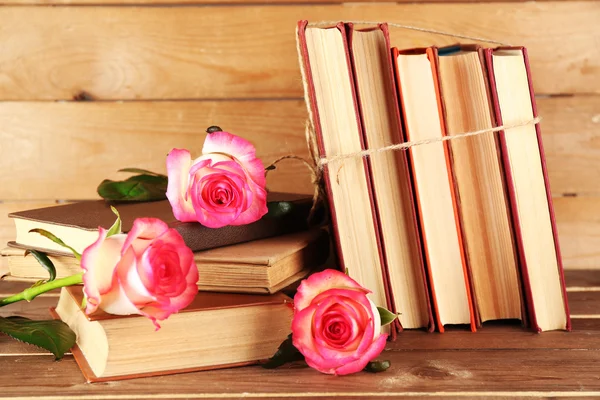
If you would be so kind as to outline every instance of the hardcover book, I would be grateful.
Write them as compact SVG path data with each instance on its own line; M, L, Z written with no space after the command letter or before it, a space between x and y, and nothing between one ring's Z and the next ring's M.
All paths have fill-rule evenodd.
M102 200L96 201L84 201L69 204L11 213L9 217L13 219L16 229L16 240L8 245L15 247L36 249L44 251L51 250L55 252L67 254L64 248L36 233L29 233L31 229L40 228L50 231L80 253L97 239L99 226L107 229L113 224L115 217L109 206L114 205L121 215L123 232L128 232L137 217L152 217L161 219L179 232L188 246L193 252L295 232L307 229L307 221L313 199L305 195L278 193L269 193L267 201L289 202L289 206L282 212L269 213L255 223L239 226L228 226L216 229L205 227L196 222L180 222L174 218L170 204L167 200L152 202L110 203Z
M370 155L370 172L383 248L384 260L389 274L390 294L394 311L399 314L398 321L403 328L425 328L434 329L433 318L429 302L427 284L422 256L420 235L415 214L412 184L406 153L402 151L389 151ZM365 146L369 149L376 149L405 141L401 126L389 40L388 24L381 24L374 28L362 30L355 30L352 24L347 24L349 47L353 67Z
M306 277L311 271L325 263L329 253L329 235L324 229L316 229L193 253L199 273L199 290L248 293L274 293ZM0 252L8 267L9 275L7 279L23 279L34 280L47 279L48 274L32 256L24 257L25 251L21 249L8 247ZM48 256L55 266L58 279L81 272L81 267L73 255L52 254Z
M77 345L72 350L75 359L89 382L117 380L147 376L169 374L252 364L272 356L282 341L288 336L293 314L291 299L282 294L268 296L199 292L191 305L161 322L161 327L158 331L147 317L139 316L115 316L99 311L88 317L80 308L83 298L80 286L63 287L54 313L77 334Z
M502 319L524 319L519 272L507 197L497 136L494 132L487 132L476 136L449 141L452 168L459 205L463 240L470 277L477 322ZM447 136L492 128L496 125L491 106L485 64L481 50L478 46L455 46L439 49L439 81Z
M470 324L471 330L477 330L470 290L466 261L462 240L460 222L458 214L458 203L453 190L454 185L447 143L434 142L409 149L422 237L431 294L438 330L443 333L447 324ZM404 130L409 141L413 141L442 138L445 134L438 80L435 49L431 48L400 51L394 48L393 55L396 70L398 90L404 121Z
M531 328L537 331L556 330L571 330L571 325L563 269L551 195L539 124L528 124L499 132L500 141L511 207L525 296L527 303ZM508 126L533 120L537 115L535 99L526 48L521 47L510 48L486 49L485 54L489 75L493 107L498 125Z
M297 31L302 71L306 84L305 89L312 122L317 137L319 157L338 156L358 152L365 149L345 26L341 23L329 28L307 27L307 21L299 21ZM342 160L332 161L324 166L324 179L331 215L334 236L340 267L364 287L373 292L368 296L378 306L392 309L388 288L388 278L382 251L379 227L372 194L372 186L368 159L361 157L349 157Z

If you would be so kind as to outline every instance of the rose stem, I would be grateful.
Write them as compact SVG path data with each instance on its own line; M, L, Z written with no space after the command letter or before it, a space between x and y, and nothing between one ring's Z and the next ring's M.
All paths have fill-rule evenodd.
M5 298L0 300L0 307L13 303L24 300L30 301L41 294L57 288L83 283L83 273L73 275L47 282L38 286L27 288L22 292Z

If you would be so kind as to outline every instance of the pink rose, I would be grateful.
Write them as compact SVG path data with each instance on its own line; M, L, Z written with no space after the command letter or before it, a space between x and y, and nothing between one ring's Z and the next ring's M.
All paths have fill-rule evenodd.
M131 231L127 234L116 234L107 238L107 231L101 227L97 241L85 249L81 258L81 265L83 269L84 292L87 299L86 314L91 314L99 308L111 314L123 315L136 314L148 316L159 329L158 320L163 320L189 305L197 293L198 270L195 264L193 252L187 247L179 233L160 220L152 218L135 219Z
M167 196L171 204L175 218L183 222L191 222L196 221L209 228L217 228L229 225L243 225L257 221L267 213L264 167L260 159L256 158L254 146L250 142L226 132L215 132L207 135L202 151L202 156L192 161L190 152L186 150L174 149L167 156L168 185Z
M292 324L292 337L294 346L304 355L308 365L322 373L340 375L345 375L361 371L365 366L382 352L386 344L387 334L381 334L381 319L376 307L365 295L370 292L342 272L329 269L311 276L302 282L294 298L295 313Z

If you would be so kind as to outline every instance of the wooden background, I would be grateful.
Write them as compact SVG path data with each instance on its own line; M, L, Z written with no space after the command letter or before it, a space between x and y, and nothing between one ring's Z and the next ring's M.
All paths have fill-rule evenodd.
M140 167L164 172L165 155L173 146L200 152L207 126L216 125L253 141L266 164L281 154L307 155L302 131L306 115L295 47L294 31L297 20L368 20L396 22L527 46L530 54L555 205L565 264L570 269L600 268L600 14L600 2L589 1L493 2L488 3L400 2L323 3L297 0L275 1L204 0L0 0L0 243L13 239L13 225L5 216L10 211L53 204L58 201L96 198L95 188L102 179L119 177L114 171L123 167ZM306 167L290 160L269 176L269 187L274 190L312 192ZM456 41L446 37L392 28L392 44L401 47L450 44Z

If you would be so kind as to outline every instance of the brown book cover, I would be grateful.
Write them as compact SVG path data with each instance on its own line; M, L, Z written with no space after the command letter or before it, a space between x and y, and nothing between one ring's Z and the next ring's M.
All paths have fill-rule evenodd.
M293 306L292 299L281 293L269 296L242 294L226 294L210 292L199 292L191 304L178 313L185 313L200 312L212 310L221 310L231 308L241 308L253 306L263 306L287 304L291 310ZM102 382L131 379L144 377L168 375L198 371L219 369L250 365L260 362L261 360L196 367L166 370L113 376L99 377L95 375L86 358L77 344L71 350L71 351L87 382ZM115 319L143 319L146 323L151 323L147 318L139 315L129 315L123 316L108 314L100 309L91 315L84 315L89 322L100 322ZM83 297L81 287L72 286L61 289L67 292L73 303L78 305L82 303ZM49 310L54 319L61 319L57 312L55 306ZM163 323L168 323L168 320Z
M312 111L313 119L312 123L316 134L319 155L323 158L327 156L325 148L319 115L319 107L313 79L309 54L306 37L306 32L308 21L300 20L297 26L297 34L301 63L301 68L304 72L303 76L306 80L305 88L308 104ZM381 267L381 277L383 281L386 299L386 305L388 309L392 309L387 272L381 246L381 241L373 197L372 184L370 178L368 157L364 157L363 162L367 183L368 192L378 248L378 256ZM335 246L339 266L343 271L347 268L340 240L340 235L351 235L353 232L340 232L336 210L336 205L333 200L332 183L328 169L328 165L325 165L323 174L333 229ZM336 26L328 28L339 31L344 45L344 50L353 96L352 101L354 105L355 116L359 131L361 130L361 124L350 57L346 32L344 25L341 21ZM395 339L397 326L391 329L391 339ZM360 138L362 149L366 147L361 133Z
M287 213L269 213L259 220L250 224L238 226L227 226L215 229L206 227L196 222L178 222L173 215L170 204L167 200L152 202L112 203L101 200L95 201L84 201L63 205L10 213L9 218L20 219L66 227L81 231L97 231L99 226L107 229L113 224L115 217L110 208L112 204L121 214L123 232L127 232L131 229L134 219L141 217L151 217L160 219L179 232L188 246L194 251L199 251L300 231L308 228L307 220L312 203L312 199L305 195L278 193L268 193L268 202L282 201L290 202L292 206ZM9 246L24 248L33 247L24 243L10 242Z
M399 152L396 156L401 160L402 168L397 168L406 175L402 177L402 190L406 192L411 202L411 221L416 233L415 238L416 242L415 245L418 249L418 268L423 276L422 285L422 289L425 294L429 318L428 331L433 332L435 325L428 294L429 290L426 275L425 268L422 256L420 235L415 208L415 202L413 186L406 152ZM396 90L395 76L392 55L389 49L391 48L389 30L387 23L382 23L375 27L359 30L364 31L380 30L385 38L386 58L385 68L387 69L387 74L384 74L384 79L387 78L387 84L391 93L390 97L394 103L390 106L393 110L396 130L393 144L405 142L406 138L402 130L402 125L400 115L400 110ZM386 259L386 246L381 229L382 225L381 216L376 196L374 196L375 199L377 220L380 230L381 244L384 260ZM353 23L347 23L346 28L347 32L349 49L351 58L354 62L355 56L352 51L353 45L353 39L355 30ZM364 119L363 112L360 106L361 94L357 83L356 90L361 117ZM394 306L394 288L390 285L390 303ZM367 147L369 144L365 132L364 121L363 122L363 141ZM399 331L403 329L399 318L395 322ZM386 265L388 274L391 274L389 265ZM372 168L370 170L371 176L370 178L373 182ZM395 314L398 310L392 309Z
M515 231L522 281L524 288L524 297L527 304L529 324L534 331L542 331L537 322L530 281L522 238L520 219L518 213L516 195L507 147L505 132L500 130L498 133L503 161L509 197L512 209L513 227ZM535 128L541 160L541 166L545 185L554 244L559 272L559 276L566 316L566 330L571 330L571 323L561 254L551 192L542 140L540 125L536 123ZM500 108L492 58L495 49L485 49L484 51L492 100L496 121L499 126L504 125ZM516 50L521 51L527 76L533 114L535 119L538 115L527 50L523 47L500 47L495 50Z

